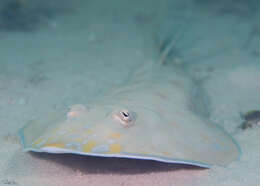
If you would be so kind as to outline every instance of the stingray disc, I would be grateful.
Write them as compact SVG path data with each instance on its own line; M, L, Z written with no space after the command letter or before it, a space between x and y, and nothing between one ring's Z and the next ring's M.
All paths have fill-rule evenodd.
M56 114L54 113L45 115L44 119L32 122L19 131L25 151L30 151L54 153L67 153L105 157L116 157L152 160L171 163L178 163L194 165L204 167L209 167L213 165L225 166L239 157L240 151L238 146L230 136L220 127L201 118L190 110L189 95L191 82L187 79L174 73L162 72L157 74L155 70L149 78L144 77L142 73L136 75L139 81L134 80L127 86L114 90L103 98L87 108L82 105L76 105L71 107L67 113Z

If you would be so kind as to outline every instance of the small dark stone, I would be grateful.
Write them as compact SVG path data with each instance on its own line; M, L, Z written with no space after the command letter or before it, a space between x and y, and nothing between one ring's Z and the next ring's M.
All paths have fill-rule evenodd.
M243 117L244 121L240 126L240 128L244 130L249 128L253 128L255 126L259 126L260 124L260 111L256 110L251 110L253 111L250 111L243 115L240 115Z
M260 111L256 110L252 110L254 111L250 111L245 114L244 117L245 120L252 120L259 119L260 121Z

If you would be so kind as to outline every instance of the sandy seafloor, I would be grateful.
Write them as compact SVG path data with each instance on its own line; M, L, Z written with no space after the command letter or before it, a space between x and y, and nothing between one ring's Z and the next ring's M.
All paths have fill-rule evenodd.
M226 186L259 185L260 179L260 128L249 129L245 131L241 131L236 128L242 121L240 114L253 109L260 109L260 53L259 44L260 40L259 7L254 1L221 1L217 3L213 1L200 0L183 2L167 1L82 1L77 0L67 4L54 1L57 7L66 9L53 18L46 20L39 28L32 32L0 30L0 174L0 185L45 186L118 185L122 186L155 185L181 185ZM56 110L64 111L72 104L87 104L93 99L118 86L125 83L135 69L139 68L144 62L151 59L146 54L146 49L151 43L146 41L147 37L161 40L180 32L184 34L180 34L175 46L178 56L170 60L178 66L185 66L194 77L200 80L201 87L208 96L210 119L223 127L230 132L240 145L242 150L241 159L232 163L227 167L213 167L209 169L202 169L194 167L138 160L98 158L68 155L54 155L30 153L24 153L16 137L18 130L27 123L38 118L44 118L44 114Z

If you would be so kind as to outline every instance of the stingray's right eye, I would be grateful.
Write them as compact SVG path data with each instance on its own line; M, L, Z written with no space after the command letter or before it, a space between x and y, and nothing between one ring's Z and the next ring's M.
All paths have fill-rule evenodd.
M128 127L132 126L135 122L136 117L134 112L131 112L126 109L122 109L122 110L117 111L112 114L114 115L112 115L114 119L118 120L124 127Z

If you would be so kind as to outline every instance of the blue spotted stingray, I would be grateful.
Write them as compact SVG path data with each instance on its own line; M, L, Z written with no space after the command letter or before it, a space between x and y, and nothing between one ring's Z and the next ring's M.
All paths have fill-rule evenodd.
M43 120L36 121L29 124L20 130L20 134L23 146L25 151L43 152L50 153L67 153L90 156L130 158L149 160L154 160L162 162L194 165L207 168L213 165L225 166L238 158L240 153L239 147L231 136L226 133L222 128L195 113L191 108L191 95L193 82L189 76L181 71L166 65L159 64L154 62L147 62L147 64L140 68L127 83L112 90L99 99L92 102L87 105L72 105L67 112L57 114L53 113L46 115Z

